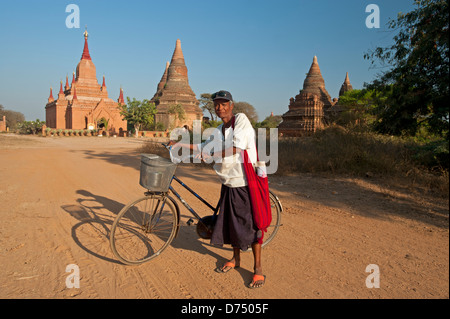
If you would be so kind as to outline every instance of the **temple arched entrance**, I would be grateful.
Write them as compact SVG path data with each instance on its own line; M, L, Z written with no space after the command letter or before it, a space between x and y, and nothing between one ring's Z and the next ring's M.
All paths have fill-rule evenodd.
M100 118L97 122L97 130L103 130L105 128L105 124L107 120L105 119L107 118L104 117Z

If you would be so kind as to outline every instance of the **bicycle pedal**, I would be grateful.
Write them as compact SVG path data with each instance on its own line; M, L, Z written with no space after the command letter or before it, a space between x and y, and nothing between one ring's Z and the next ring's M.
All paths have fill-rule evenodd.
M187 222L186 222L188 226L191 226L194 221L191 217Z

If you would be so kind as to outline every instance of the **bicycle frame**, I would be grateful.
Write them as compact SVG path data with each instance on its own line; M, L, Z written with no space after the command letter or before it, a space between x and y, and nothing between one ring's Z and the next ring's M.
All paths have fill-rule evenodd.
M195 218L200 221L202 217L198 215L196 211L184 200L178 192L176 192L172 186L172 181L174 180L176 181L182 186L186 189L204 204L213 211L213 215L216 216L218 212L220 203L219 202L215 208L198 194L188 186L184 183L175 175L174 175L170 184L169 189L178 199L189 211Z

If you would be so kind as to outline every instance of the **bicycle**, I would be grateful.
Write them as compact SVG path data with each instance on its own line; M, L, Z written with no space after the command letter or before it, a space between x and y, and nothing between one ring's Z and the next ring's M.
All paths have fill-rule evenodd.
M170 160L153 154L141 154L141 164L140 185L147 189L143 196L126 205L118 214L112 226L110 236L110 246L115 256L123 263L129 265L138 265L148 261L158 256L167 248L177 235L180 227L180 209L176 201L169 193L174 195L198 221L196 231L200 238L207 239L211 238L215 220L219 210L219 203L214 207L178 178L175 174L177 165ZM273 240L281 225L281 219L282 205L277 196L270 191L270 199L272 210L272 222L264 236L262 247L266 246ZM202 218L181 196L171 185L174 180L191 193L214 213ZM195 221L191 218L186 222L189 226ZM161 144L168 149L167 145Z

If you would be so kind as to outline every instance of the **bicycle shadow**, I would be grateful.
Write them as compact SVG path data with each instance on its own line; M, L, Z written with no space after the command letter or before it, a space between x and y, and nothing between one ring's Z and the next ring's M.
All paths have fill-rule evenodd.
M72 204L62 205L61 208L79 222L72 227L71 234L74 241L78 246L91 255L100 259L117 264L123 264L112 253L110 247L110 231L116 216L125 205L109 198L94 194L86 190L77 190L76 194L83 196L76 199L77 204ZM219 255L213 253L206 248L207 244L201 242L196 234L194 225L188 230L183 226L183 222L180 222L180 231L177 237L172 241L171 246L188 250L195 251L202 254L210 254L215 256L218 260L218 265L223 258Z
M123 204L100 195L96 195L86 190L77 190L76 193L83 196L76 200L77 204L62 205L61 208L80 222L72 226L71 235L74 241L78 246L89 254L100 259L113 263L122 264L121 262L115 259L110 249L109 241L110 237L110 230L114 220L115 216L124 206Z

